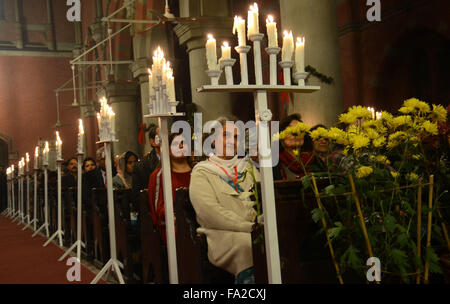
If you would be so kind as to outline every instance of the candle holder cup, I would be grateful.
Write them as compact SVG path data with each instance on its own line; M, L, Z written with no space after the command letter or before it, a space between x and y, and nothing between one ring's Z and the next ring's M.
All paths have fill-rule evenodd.
M247 58L247 54L250 50L252 46L243 45L245 46L239 46L235 47L236 52L238 52L240 56L240 61L241 79L241 85L247 85L248 83L248 73Z
M295 80L297 81L299 87L300 86L305 86L305 79L307 78L308 74L307 72L297 72L293 74Z
M225 71L226 83L228 85L232 85L234 84L233 77L232 68L236 61L236 59L221 59L219 60L220 66L222 69L223 67Z
M268 47L265 49L267 54L269 54L270 58L270 84L273 85L277 85L277 64L276 66L277 60L277 56L281 50L281 48L277 47Z
M221 70L208 70L206 71L207 75L211 78L211 85L218 85L219 78L222 72Z
M280 64L280 65L283 69L284 81L284 85L290 86L291 84L291 69L294 65L294 61L282 61L278 63Z

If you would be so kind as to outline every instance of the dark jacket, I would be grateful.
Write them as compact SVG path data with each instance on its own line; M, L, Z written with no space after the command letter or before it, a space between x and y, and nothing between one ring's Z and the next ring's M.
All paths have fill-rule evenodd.
M133 207L134 211L139 211L139 200L138 202L140 190L148 189L149 180L150 176L155 169L159 166L160 161L158 156L154 149L148 155L138 162L135 163L133 170L132 178L133 182L132 184L133 200Z

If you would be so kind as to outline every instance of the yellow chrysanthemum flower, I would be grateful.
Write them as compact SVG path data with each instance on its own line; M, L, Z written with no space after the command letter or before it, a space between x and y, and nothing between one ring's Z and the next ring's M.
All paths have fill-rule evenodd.
M299 153L299 150L295 149L293 151L292 149L292 154L293 152L294 156L298 157Z
M433 135L437 135L438 133L437 123L433 123L429 121L424 121L421 126L421 129L424 130L429 133Z
M316 129L315 130L310 132L310 137L314 140L318 140L316 139L323 138L328 139L328 130L322 127L320 127Z
M405 138L406 138L407 134L405 132L401 131L398 131L394 133L390 135L389 134L389 138L390 142L392 140L401 140Z
M404 114L406 114L413 113L415 109L412 107L406 107L404 106L400 108L399 111L400 112Z
M373 169L371 167L367 166L360 166L362 167L358 168L356 175L357 178L363 178L369 176L373 171Z
M407 179L411 181L415 181L419 180L419 176L415 173L411 173L407 174Z
M383 136L380 137L374 140L373 141L372 143L375 148L379 148L383 146L386 142L386 138Z
M367 131L365 132L368 138L372 140L377 139L379 136L378 132L377 132L374 130L370 128L365 130Z
M412 121L411 116L407 115L400 115L402 116L398 116L392 119L392 125L394 128L398 128L399 126L408 125L412 124Z
M413 110L410 112L416 111L422 113L426 113L430 112L430 108L428 104L415 98L410 98L412 99L405 100L402 108L406 108L411 109Z
M301 133L305 133L309 131L311 127L306 124L302 122L298 122L294 127L294 129L295 133L299 134Z
M328 132L328 138L333 141L334 141L339 144L346 144L347 142L346 137L347 139L347 135L346 132L338 128L334 127L332 127Z
M377 157L376 155L376 160L377 162L389 165L390 163L390 162L387 158L386 156L382 155L378 155Z
M399 173L395 171L390 171L391 176L395 179L399 176Z
M306 133L310 128L309 126L301 122L300 122L293 126L289 126L278 135L278 139L282 140L288 137L289 136L294 136L292 135L299 136L303 133Z
M433 104L433 109L429 116L433 121L440 122L446 122L447 120L447 112L445 108L441 105L437 105L437 106Z
M365 129L371 128L373 129L377 129L380 121L378 120L367 120L363 122L362 127Z
M366 136L363 134L358 134L350 137L350 141L352 145L354 150L358 150L358 149L367 147L369 145L370 141L370 139Z
M352 126L349 126L347 133L350 135L358 134L360 133L360 129L359 126L355 125L350 125Z
M355 122L357 118L353 115L349 113L344 113L339 116L339 121L346 124L351 124Z
M371 119L372 115L372 114L367 108L357 105L359 106L354 106L349 109L348 113L352 115L357 119L363 119L363 118L367 119Z

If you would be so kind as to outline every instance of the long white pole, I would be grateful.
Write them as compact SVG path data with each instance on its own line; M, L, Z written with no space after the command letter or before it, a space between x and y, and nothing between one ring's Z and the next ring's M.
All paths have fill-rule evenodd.
M57 230L58 230L59 245L61 248L63 244L62 239L62 233L61 235L62 227L61 218L62 208L61 203L62 199L61 190L61 161L58 161L57 164L57 175L58 173L57 180L57 189L58 209L58 226Z
M108 213L109 223L110 249L110 255L112 260L117 260L116 243L115 227L114 208L113 185L111 152L111 143L109 142L104 143L105 151L105 160L106 170L107 186Z
M83 154L78 153L77 158L77 163L78 167L77 178L77 257L78 261L81 261L81 241L82 215L82 160Z
M44 168L44 214L46 234L47 238L49 237L49 232L48 213L48 165L45 165Z
M33 230L37 231L36 230L37 228L36 224L37 226L37 171L35 168L34 173L34 201L33 214L34 218L33 219L34 225Z
M27 220L27 224L30 224L31 221L29 212L30 198L30 182L28 172L26 176L27 182L27 205L26 210L27 208L26 216Z
M164 196L165 218L166 225L167 247L168 255L169 279L171 284L178 284L177 256L176 251L176 245L174 225L173 198L172 192L171 173L170 159L168 138L169 136L167 123L168 117L159 117L159 125L162 142L161 145L161 160L163 176L163 190Z

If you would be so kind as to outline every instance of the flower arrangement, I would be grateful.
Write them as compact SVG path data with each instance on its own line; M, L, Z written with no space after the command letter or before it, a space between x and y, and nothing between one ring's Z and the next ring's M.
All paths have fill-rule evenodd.
M328 179L327 185L321 189L315 189L320 200L319 207L313 210L312 217L315 222L322 221L337 269L339 277L346 273L352 273L365 278L367 268L366 259L372 256L380 258L382 272L405 282L411 282L411 276L417 282L428 281L428 273L442 273L436 248L441 246L450 248L446 226L449 220L442 216L440 210L447 201L442 198L447 195L448 181L450 174L448 163L448 138L444 139L447 152L436 141L436 137L443 136L438 132L449 129L441 126L447 123L447 110L441 105L431 105L415 98L405 100L398 116L384 111L378 119L373 119L371 111L361 106L354 106L339 116L339 121L345 128L318 128L310 132L310 127L303 123L288 128L273 138L281 140L291 135L306 133L314 140L325 139L329 142L327 161L327 172L308 173L306 168L302 181L304 189L313 188L312 177L319 177ZM296 155L301 154L298 148Z

